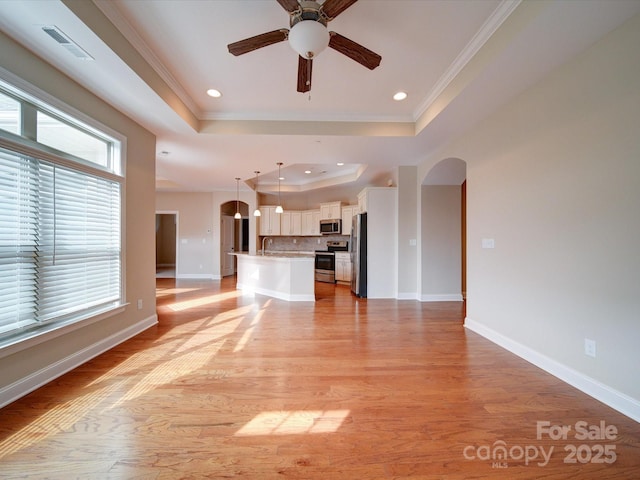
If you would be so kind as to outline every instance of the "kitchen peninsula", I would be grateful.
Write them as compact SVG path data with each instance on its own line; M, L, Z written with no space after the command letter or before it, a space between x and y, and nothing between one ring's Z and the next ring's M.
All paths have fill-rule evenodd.
M236 288L247 293L257 293L288 301L315 301L314 284L314 275L315 261L313 253L283 253L256 254L234 253L237 258L237 283Z

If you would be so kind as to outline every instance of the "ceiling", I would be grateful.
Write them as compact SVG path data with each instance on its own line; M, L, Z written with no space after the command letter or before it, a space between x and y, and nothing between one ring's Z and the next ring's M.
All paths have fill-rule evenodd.
M0 29L157 135L157 190L205 191L236 188L235 177L241 177L243 190L254 186L255 171L260 171L259 192L277 189L277 162L282 162L282 191L302 192L339 185L386 185L398 165L418 165L427 155L492 112L640 10L638 0L560 0L553 2L506 0L360 0L329 23L329 28L363 45L382 56L381 66L371 71L333 49L327 49L314 60L311 93L296 92L297 56L286 41L236 57L227 52L227 44L255 35L289 26L288 13L274 0L30 0L3 0L0 4ZM41 27L55 25L95 59L79 60L44 33ZM408 98L400 103L391 98L398 91L406 91ZM212 87L222 92L222 98L212 98L205 92ZM439 178L449 178L447 172L439 172Z

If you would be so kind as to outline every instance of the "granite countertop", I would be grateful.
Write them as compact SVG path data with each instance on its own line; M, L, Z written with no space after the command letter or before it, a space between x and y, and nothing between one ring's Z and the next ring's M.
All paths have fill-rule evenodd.
M271 251L267 250L263 255L261 251L259 251L254 254L250 254L247 252L232 252L229 254L236 255L243 255L255 257L268 257L291 258L315 258L315 252L307 251Z
M271 256L292 258L301 257L315 257L315 252L309 251L273 251L265 250L264 256ZM262 253L261 251L256 252L256 256L263 256Z

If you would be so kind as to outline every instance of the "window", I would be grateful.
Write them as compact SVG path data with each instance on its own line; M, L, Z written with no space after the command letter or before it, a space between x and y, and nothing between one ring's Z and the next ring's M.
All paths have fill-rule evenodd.
M74 126L55 118L40 111L37 111L37 136L38 142L49 146L104 167L108 167L109 142L103 139L98 138Z
M112 138L47 106L46 110L25 93L23 97L12 87L0 82L0 340L19 341L25 334L32 335L59 325L79 321L123 304L121 229L121 195L123 179L116 173L120 171L119 142ZM21 118L32 118L36 125L22 125ZM29 139L21 130L36 132L36 140ZM24 115L24 109L33 109L38 115Z
M0 91L0 129L16 134L20 134L20 103L15 99L5 94Z

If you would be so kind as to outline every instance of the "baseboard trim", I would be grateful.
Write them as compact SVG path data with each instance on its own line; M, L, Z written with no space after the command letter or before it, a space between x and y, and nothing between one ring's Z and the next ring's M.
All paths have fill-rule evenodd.
M458 293L454 294L429 294L420 296L420 301L425 302L434 302L449 301L462 302L463 298L461 294Z
M397 298L399 300L419 300L418 294L409 292L407 293L398 293Z
M207 274L176 274L176 279L194 279L215 280L220 280L221 276L219 275Z
M465 327L545 371L637 422L640 422L640 401L629 396L594 379L503 335L490 328L467 317L464 323Z
M5 406L22 397L110 349L140 333L158 323L157 315L155 314L140 321L133 325L64 358L35 372L30 375L0 389L0 408Z

